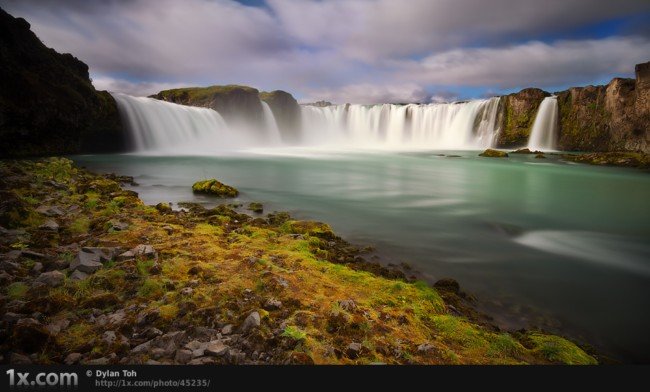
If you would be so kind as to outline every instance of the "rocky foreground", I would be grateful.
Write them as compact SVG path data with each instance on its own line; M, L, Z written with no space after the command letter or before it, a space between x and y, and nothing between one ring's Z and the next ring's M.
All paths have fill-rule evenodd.
M47 160L0 162L0 275L1 295L0 350L2 363L131 364L358 364L377 363L400 364L496 364L541 363L594 364L597 360L564 338L531 331L504 333L471 310L471 302L452 279L441 280L435 289L422 282L409 280L402 271L366 262L359 251L335 235L325 223L292 220L287 213L249 216L224 205L211 209L187 203L182 211L172 211L168 205L144 206L135 192L122 189L119 182L133 179L114 176L98 176L75 167L68 159L52 158Z

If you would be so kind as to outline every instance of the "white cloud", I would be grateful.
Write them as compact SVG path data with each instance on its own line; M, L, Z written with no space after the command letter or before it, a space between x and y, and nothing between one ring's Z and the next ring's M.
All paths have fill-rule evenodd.
M600 40L584 40L562 41L551 44L539 42L531 42L519 45L496 48L459 49L443 52L427 57L420 61L400 61L393 63L395 78L427 84L465 86L497 86L501 88L523 87L528 86L549 87L572 83L583 83L598 79L611 74L630 74L635 64L650 60L650 40L643 38L625 37L616 37Z
M400 84L375 84L366 83L362 84L353 84L334 89L330 88L319 89L310 91L308 97L300 101L304 103L323 100L335 103L373 104L380 103L397 103L428 102L430 98L427 93L422 87L412 83Z
M105 90L111 92L118 92L135 96L149 96L163 90L183 87L187 87L188 83L167 83L145 82L133 82L102 76L97 77L93 77L92 82L96 89L101 90Z

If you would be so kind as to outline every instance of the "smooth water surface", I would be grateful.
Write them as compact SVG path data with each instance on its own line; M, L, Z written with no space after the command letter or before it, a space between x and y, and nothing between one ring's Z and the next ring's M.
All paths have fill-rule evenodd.
M476 152L389 152L319 153L297 150L291 154L254 154L226 157L165 157L125 155L77 156L72 159L94 171L133 175L140 186L134 188L146 203L214 200L191 194L191 184L199 179L215 177L241 190L240 202L258 201L264 203L266 211L285 210L300 218L321 220L331 224L335 231L354 244L375 246L384 262L408 262L426 279L432 282L443 277L454 277L464 289L479 298L480 307L509 329L536 326L568 335L626 361L650 361L650 186L649 174L627 169L595 167L558 162L555 157L536 159L531 155L512 155L509 159L479 158ZM460 157L439 156L456 154Z

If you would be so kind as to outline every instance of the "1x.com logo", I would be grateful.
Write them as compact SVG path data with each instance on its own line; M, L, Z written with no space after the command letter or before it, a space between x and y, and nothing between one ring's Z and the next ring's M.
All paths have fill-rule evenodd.
M32 387L36 386L40 387L47 386L61 386L74 387L78 386L78 375L75 373L57 373L53 372L47 373L43 372L37 373L33 379L30 379L30 372L16 372L13 368L5 371L9 378L9 387Z

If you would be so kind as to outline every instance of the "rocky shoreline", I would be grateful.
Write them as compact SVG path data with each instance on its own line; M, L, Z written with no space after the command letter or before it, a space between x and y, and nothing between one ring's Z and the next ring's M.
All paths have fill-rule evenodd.
M65 158L50 158L37 161L0 161L0 277L1 291L0 352L2 363L131 364L487 364L552 363L593 364L597 361L569 340L535 331L505 332L490 324L489 319L473 310L471 298L461 292L456 282L445 278L432 287L409 276L408 268L387 267L365 260L363 252L341 239L324 223L294 220L286 213L244 215L225 204L209 210L195 204L184 204L182 211L172 211L168 205L145 206L135 192L122 189L120 184L133 179L111 175L98 176L76 167Z

